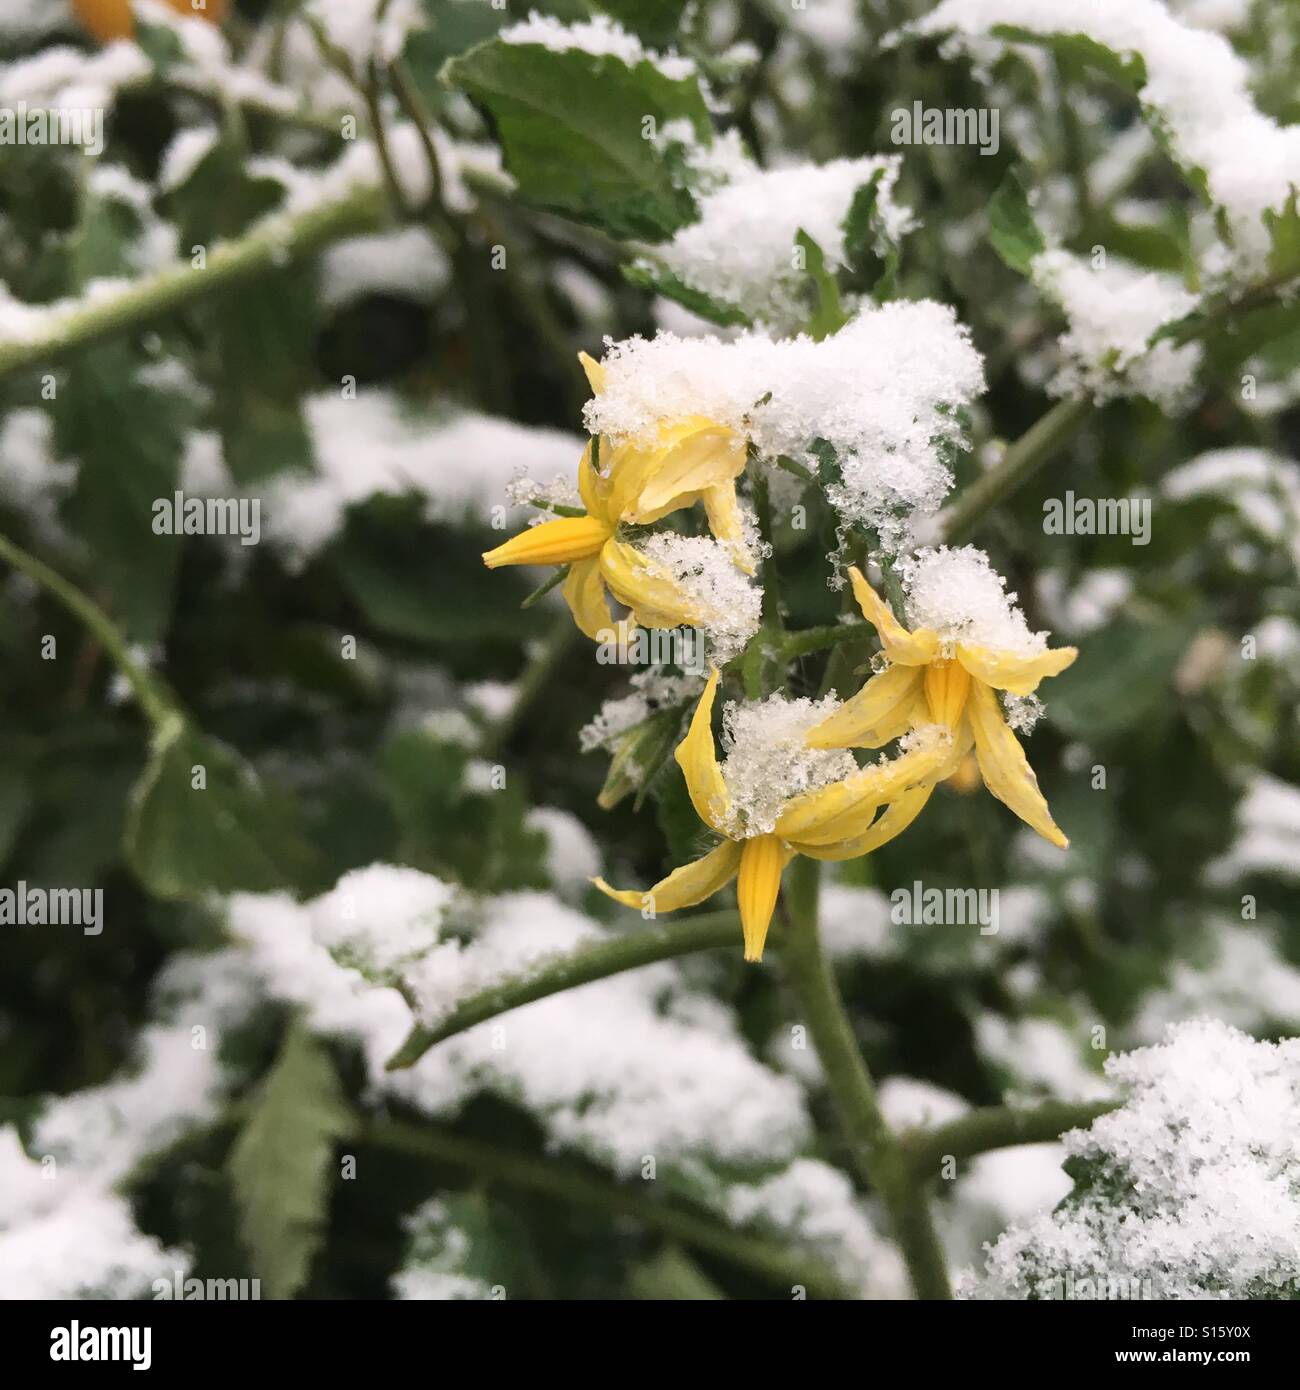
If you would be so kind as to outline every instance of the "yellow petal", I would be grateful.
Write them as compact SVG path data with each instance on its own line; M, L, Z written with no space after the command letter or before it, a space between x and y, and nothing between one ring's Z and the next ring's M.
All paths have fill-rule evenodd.
M762 835L744 842L743 852L740 860L737 890L744 940L744 957L746 961L761 961L765 942L779 892L782 872L790 856L789 851L775 835Z
M675 759L682 770L689 794L696 812L704 822L720 832L730 812L730 796L718 764L711 724L712 712L719 680L719 672L714 668L693 714L688 732L675 751Z
M530 527L494 549L483 554L484 563L491 569L512 565L552 565L570 563L596 554L610 537L609 527L595 517L586 516L575 518L559 518Z
M715 538L726 545L734 564L744 573L752 576L755 572L755 561L744 544L744 532L733 479L707 487L702 494L709 527Z
M600 877L591 881L601 892L627 906L640 909L649 908L656 914L670 912L702 902L724 887L736 874L742 860L742 845L738 842L726 840L702 858L680 867L646 891L613 889Z
M743 439L729 428L703 421L669 448L656 450L655 465L646 471L634 493L623 493L621 497L621 515L633 523L644 521L646 515L657 510L662 514L664 507L685 494L698 493L719 483L732 481L745 469L746 453Z
M863 834L827 845L820 845L797 842L791 845L796 852L822 861L840 861L860 857L877 849L900 834L917 818L933 792L933 784L926 784L902 793Z
M815 748L858 747L874 748L882 746L907 731L911 724L911 715L921 688L921 674L914 667L892 665L870 680L836 712L812 728L806 736L806 744Z
M569 607L577 625L583 633L594 641L606 641L614 629L614 621L606 596L606 590L597 555L572 562L562 589L562 596Z
M789 802L776 822L775 832L790 843L828 844L864 834L879 804L895 800L912 786L934 781L952 756L952 732L936 729L906 753L865 768L830 786L800 795Z
M700 625L708 616L675 580L669 570L629 544L610 539L600 552L600 566L607 585L617 599L631 609L635 622L646 628L669 628Z
M973 678L995 688L1019 695L1032 694L1042 679L1057 675L1071 665L1077 656L1077 649L1073 647L1051 649L1033 656L1021 656L1015 653L960 643L957 648L957 659Z
M1050 842L1064 849L1069 841L1055 824L1021 745L1007 724L996 695L990 687L979 681L973 681L967 708L974 737L980 772L989 790L1027 824Z
M885 652L891 661L905 666L921 666L934 659L939 647L939 636L930 629L918 629L911 633L898 622L888 605L879 597L856 567L851 567L849 573L854 592L864 617L875 627Z
M600 395L604 390L606 378L606 370L603 365L594 359L584 351L580 351L578 357L592 391L594 395Z
M930 716L933 721L954 730L961 720L971 683L970 675L959 661L941 658L927 665L924 671L924 693Z

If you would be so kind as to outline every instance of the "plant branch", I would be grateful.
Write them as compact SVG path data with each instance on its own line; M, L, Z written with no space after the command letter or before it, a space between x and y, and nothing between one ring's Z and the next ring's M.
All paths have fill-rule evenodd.
M118 292L50 311L46 325L20 338L0 340L0 380L33 366L61 359L69 353L117 334L137 329L169 313L229 287L279 269L337 239L378 226L383 212L382 194L373 187L358 184L337 199L298 213L272 213L243 235L213 247L202 270L184 261L134 282Z
M939 1166L945 1158L969 1158L989 1151L1021 1145L1053 1141L1069 1129L1089 1126L1098 1117L1115 1109L1122 1103L1118 1099L1086 1102L1049 1101L1032 1108L986 1107L974 1110L946 1124L927 1130L912 1130L900 1136L900 1144L913 1174L921 1181L937 1176Z
M762 1238L731 1231L710 1217L676 1208L625 1186L548 1161L514 1153L435 1127L395 1121L372 1124L364 1134L370 1142L389 1151L465 1169L479 1179L549 1196L579 1206L634 1220L692 1248L748 1270L780 1287L802 1286L819 1299L852 1299L858 1296L815 1259L804 1258Z
M788 925L782 941L782 961L825 1072L827 1084L848 1137L855 1167L885 1205L918 1298L949 1299L951 1294L945 1259L932 1219L927 1194L913 1176L900 1145L881 1111L872 1080L863 1060L819 936L817 902L819 864L800 855L789 867L784 895Z
M140 707L155 728L160 728L166 719L178 713L174 699L160 680L131 657L126 640L105 613L82 591L34 556L8 539L0 536L0 557L29 578L59 601L94 637L129 684Z
M430 1028L417 1025L387 1064L388 1071L409 1067L421 1058L431 1047L482 1022L526 1004L651 963L739 942L739 917L735 911L720 911L668 923L649 925L630 934L579 949L572 954L545 961L527 972L464 999L447 1018Z

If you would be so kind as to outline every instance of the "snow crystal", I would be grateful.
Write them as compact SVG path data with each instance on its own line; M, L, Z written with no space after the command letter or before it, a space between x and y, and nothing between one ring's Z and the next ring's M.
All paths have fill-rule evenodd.
M817 243L831 272L846 264L844 223L856 193L877 176L877 208L887 238L895 243L913 226L910 212L894 202L893 193L901 163L900 155L835 160L821 166L805 164L765 171L752 164L738 168L727 183L697 198L699 220L679 230L670 242L654 248L653 254L691 288L745 311L750 317L780 330L794 329L807 320L806 271L795 266L796 234L802 230Z
M426 518L437 522L489 521L492 506L507 504L508 486L522 464L542 472L571 472L583 449L579 439L559 431L525 426L467 412L436 423L404 408L397 395L378 389L359 392L354 400L326 391L307 398L304 403L317 469L316 475L281 475L262 487L265 536L285 551L292 564L304 564L340 531L348 508L376 494L423 496ZM506 520L522 525L522 515Z
M532 12L526 20L502 29L497 37L504 43L541 46L553 52L580 51L597 56L612 56L630 67L647 60L667 77L679 80L693 77L697 70L691 60L673 54L662 55L644 48L639 40L607 16L598 14L590 20L567 24L553 17Z
M652 341L637 337L607 346L605 390L585 406L588 430L616 439L653 440L660 424L699 414L738 430L768 457L787 456L816 471L820 463L814 445L823 440L837 452L840 478L828 487L828 495L845 520L876 527L897 544L904 538L898 513L936 508L952 484L952 475L940 456L939 445L960 443L963 429L953 412L983 390L982 361L951 308L932 301L896 301L877 307L866 306L838 333L818 343L805 336L779 341L751 331L725 342L713 335L686 340L662 331Z
M1127 571L1120 569L1097 569L1084 572L1071 587L1064 573L1058 570L1041 570L1035 581L1036 598L1055 628L1073 636L1082 636L1104 626L1128 600L1133 591L1133 578Z
M1300 1028L1300 972L1280 955L1270 933L1256 923L1246 927L1229 919L1216 918L1207 923L1212 959L1204 965L1175 961L1167 989L1146 996L1133 1030L1138 1041L1157 1041L1170 1023L1189 1017L1212 1016L1237 1028L1263 1031L1279 1023L1290 1029Z
M970 1109L969 1104L961 1097L952 1092L926 1081L904 1076L891 1076L881 1083L879 1089L879 1103L888 1124L895 1130L937 1126L957 1118Z
M376 980L391 981L407 966L426 955L434 947L455 895L454 889L436 878L413 869L384 865L373 865L345 874L330 892L314 900L311 912L311 929L316 939L339 961Z
M393 232L350 238L334 243L322 257L322 301L328 307L338 307L366 294L385 293L423 303L431 302L447 285L450 267L445 252L426 227L408 227Z
M1300 878L1300 788L1264 772L1256 772L1251 775L1245 795L1238 804L1235 813L1236 835L1227 852L1206 867L1206 882L1216 886L1230 885L1249 873L1270 873L1295 881Z
M784 20L799 36L824 57L832 74L842 77L847 76L861 56L868 39L858 0L806 0L803 5L791 7Z
M613 751L618 737L660 710L678 707L697 698L703 687L703 677L669 674L659 667L652 666L634 673L630 678L631 691L626 695L604 702L597 714L579 733L580 751L589 752L598 749Z
M1110 1096L1111 1089L1097 1072L1088 1067L1083 1060L1086 1034L1073 1032L1054 1020L1040 1017L1028 1017L1012 1020L1001 1015L985 1012L976 1019L975 1032L979 1052L1009 1076L1008 1100L1038 1093L1046 1094L1058 1099L1095 1099Z
M899 562L899 573L905 594L908 621L912 628L932 628L948 643L966 643L1031 657L1046 650L1047 633L1033 633L1017 605L1017 593L1006 591L1006 582L992 567L985 552L968 547L925 548Z
M722 740L725 756L720 767L732 801L728 832L738 838L770 833L786 802L795 795L825 786L855 773L859 767L848 749L812 749L804 742L807 732L841 706L834 697L792 699L779 693L759 702L730 702L724 707Z
M695 623L707 637L714 661L722 665L742 650L759 627L761 619L762 590L734 564L729 547L708 537L685 537L668 531L650 535L637 544L641 552L671 575L675 584L686 594Z
M1167 473L1160 484L1161 495L1177 502L1203 496L1224 497L1263 536L1286 547L1300 573L1300 466L1293 460L1260 448L1246 446L1208 451Z
M43 536L50 540L62 539L64 532L59 515L59 505L75 484L78 469L74 463L57 459L54 454L53 422L49 415L35 407L11 410L0 423L0 490L7 506L22 512Z
M1039 34L1084 34L1118 54L1138 53L1146 71L1139 98L1159 117L1175 158L1185 167L1203 171L1211 200L1226 211L1238 246L1241 270L1258 274L1268 258L1269 238L1262 218L1266 211L1282 212L1300 179L1300 126L1282 127L1258 110L1250 94L1250 69L1221 35L1188 27L1157 0L1096 0L1084 7L1071 0L945 0L915 26L923 33L957 32L961 37L984 40L995 26L1008 26Z
M1187 400L1202 354L1199 343L1179 346L1168 340L1149 345L1154 332L1190 313L1198 302L1176 275L1138 268L1110 257L1103 268L1094 268L1085 258L1054 248L1035 257L1030 270L1036 284L1065 311L1070 324L1057 343L1063 360L1050 387L1053 394L1064 396L1084 395L1101 402L1129 392L1145 396L1171 412Z
M822 942L827 953L837 960L870 959L886 956L892 952L896 938L896 928L891 919L891 903L880 889L829 882L822 890L820 906Z
M825 1260L843 1281L860 1290L862 1297L872 1299L908 1298L908 1282L898 1249L881 1234L845 1172L820 1160L800 1157L782 1172L753 1185L734 1185L726 1195L725 1210L729 1220L739 1226L750 1226L793 1242Z
M167 192L182 186L221 139L221 131L215 126L182 127L176 133L164 151L160 161L157 183L160 192Z
M601 870L601 857L595 841L587 827L572 813L555 807L532 807L526 814L525 827L543 834L547 842L546 871L553 888L569 896L580 894Z
M1300 1260L1300 1038L1276 1044L1256 1041L1220 1021L1201 1019L1172 1025L1162 1044L1115 1057L1106 1063L1109 1078L1130 1091L1124 1106L1065 1136L1066 1149L1081 1173L1074 1193L1062 1206L1007 1231L991 1249L984 1279L964 1283L965 1296L999 1299L1115 1296L1114 1281L1122 1281L1120 1296L1170 1300L1293 1296Z

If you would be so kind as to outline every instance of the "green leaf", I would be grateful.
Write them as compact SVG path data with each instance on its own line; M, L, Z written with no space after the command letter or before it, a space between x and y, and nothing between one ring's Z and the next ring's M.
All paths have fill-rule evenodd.
M750 317L738 307L715 298L686 284L671 269L642 261L623 266L623 275L628 282L639 288L658 294L679 304L699 316L721 326L749 326Z
M489 41L450 61L443 70L444 80L464 90L489 111L522 201L598 227L619 239L663 240L697 218L695 201L683 184L680 151L661 147L658 138L671 122L686 120L702 143L711 140L711 122L696 78L670 78L647 60L630 67L617 58L574 50L555 52L536 45Z
M879 301L890 297L895 290L901 256L899 244L888 236L879 215L878 202L881 173L877 171L868 182L857 190L844 220L844 259L866 292Z
M165 77L170 69L184 59L184 50L179 36L169 25L146 22L137 16L135 20L134 35L135 42L149 59L159 77Z
M280 794L263 788L250 768L229 748L199 733L177 713L165 719L155 734L149 763L132 792L125 835L126 858L148 891L164 899L199 900L212 893L267 892L282 889L308 891L320 885L315 851L301 832L296 808Z
M813 339L821 340L837 332L844 324L847 318L841 303L838 286L832 273L827 270L821 248L805 231L799 230L796 235L796 245L803 250L806 271L811 292L812 309L807 328Z
M254 1094L246 1122L228 1157L227 1166L239 1215L239 1231L269 1299L291 1298L306 1284L312 1261L324 1241L327 1226L331 1163L335 1143L354 1132L355 1121L326 1050L299 1021L289 1031L275 1065Z
M650 785L650 795L655 804L656 818L667 843L669 863L675 868L700 857L706 848L709 832L700 820L691 801L681 768L675 761L666 761Z
M600 8L615 18L622 27L634 33L652 47L661 48L668 47L677 36L686 6L686 0L594 0Z
M59 454L80 460L76 489L66 505L66 520L93 555L97 587L105 591L113 617L132 641L149 644L160 639L169 618L181 537L153 532L153 502L174 497L186 435L195 418L195 404L181 391L140 379L146 361L126 342L114 342L82 354L51 405Z
M530 1287L536 1260L527 1231L511 1210L479 1191L446 1195L426 1203L406 1222L410 1238L401 1273L418 1286L421 1276L432 1277L448 1298L515 1298Z
M1033 217L1026 191L1015 169L1008 169L988 206L989 238L994 250L1010 268L1022 274L1029 274L1032 260L1046 248L1046 243Z
M1051 49L1071 69L1078 71L1094 70L1111 79L1137 90L1147 82L1145 65L1140 55L1132 51L1119 52L1111 49L1084 33L1064 33L1045 34L1011 25L992 26L990 33L1002 39Z
M1156 624L1121 620L1089 636L1073 666L1052 681L1044 693L1052 721L1073 736L1095 741L1136 729L1158 712L1161 706L1172 699L1172 676L1195 626L1189 620L1170 618Z

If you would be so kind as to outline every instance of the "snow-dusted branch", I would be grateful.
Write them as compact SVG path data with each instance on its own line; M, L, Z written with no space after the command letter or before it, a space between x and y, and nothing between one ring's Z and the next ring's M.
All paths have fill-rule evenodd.
M944 1158L968 1158L997 1149L1054 1141L1069 1129L1087 1127L1098 1117L1118 1107L1120 1100L1077 1101L1048 1101L1031 1108L987 1107L976 1109L950 1122L932 1129L919 1129L902 1134L900 1143L912 1172L921 1180L935 1176Z
M387 1065L390 1071L413 1066L432 1046L493 1017L532 1002L601 979L662 960L724 946L735 946L740 921L736 911L719 911L681 920L651 925L625 937L582 948L572 954L554 959L538 968L473 995L464 1001L434 1029L416 1027Z

